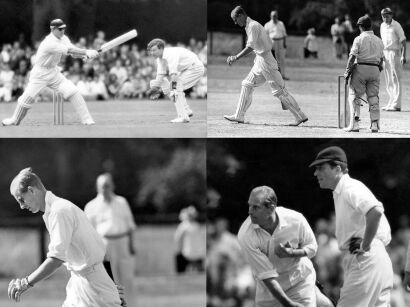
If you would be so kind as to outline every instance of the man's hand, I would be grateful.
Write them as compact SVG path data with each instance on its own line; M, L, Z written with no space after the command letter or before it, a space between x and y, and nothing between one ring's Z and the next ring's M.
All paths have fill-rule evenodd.
M406 58L403 56L401 56L400 62L403 66L406 62Z
M93 59L97 57L98 57L99 54L97 50L89 49L86 50L86 55L88 59Z
M361 246L363 239L358 237L353 237L350 239L349 246L349 250L351 254L361 254L366 252L371 248L365 248Z
M404 279L403 283L404 289L408 292L410 292L410 273L409 271L405 271Z
M26 278L22 278L12 279L9 284L8 289L8 293L9 299L11 299L15 301L15 302L19 302L22 294L23 293L27 290L32 287L28 282L27 276Z
M227 63L228 65L232 65L237 59L237 57L235 56L229 56L227 59Z
M178 94L177 90L173 89L174 90L171 90L169 95L171 99L176 100L176 99L178 95Z
M121 302L121 306L123 307L127 307L127 303L125 299L125 295L124 288L123 286L117 284L116 286L120 297Z
M292 257L293 255L293 249L290 244L290 242L287 242L285 245L281 243L275 248L275 254L280 258Z
M157 100L160 96L162 92L161 88L159 87L154 86L150 88L147 92L147 96L152 100Z

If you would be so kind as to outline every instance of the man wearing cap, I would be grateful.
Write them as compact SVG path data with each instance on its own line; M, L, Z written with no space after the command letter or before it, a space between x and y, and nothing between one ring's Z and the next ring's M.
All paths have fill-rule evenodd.
M71 102L76 112L80 118L82 124L91 125L95 123L89 112L86 104L84 100L76 86L62 74L57 66L61 59L62 55L70 55L76 58L83 58L92 59L98 56L98 51L89 49L81 49L73 45L64 33L66 26L61 19L56 19L51 21L50 26L50 32L40 44L36 54L33 69L31 70L28 84L24 92L18 99L16 108L12 117L4 119L1 123L5 126L19 125L35 101L36 96L45 88L48 87L61 93L65 99Z
M247 261L251 267L257 283L255 299L255 307L267 307L284 306L301 307L332 306L331 301L320 292L315 285L316 273L310 258L316 255L317 245L314 234L307 221L301 213L282 207L278 207L276 194L273 189L267 186L261 186L253 189L248 200L249 210L249 216L242 225L238 233L239 243Z
M384 55L386 60L385 67L386 86L389 98L388 104L381 109L388 111L401 111L402 83L402 76L403 66L406 62L406 37L400 23L393 19L393 11L389 8L384 8L381 12L383 22L380 27L380 32L384 47Z
M286 40L287 34L285 26L283 22L278 19L278 11L272 11L270 15L271 20L264 25L264 27L273 43L272 47L272 51L278 63L279 69L284 80L290 80L286 76L285 70L286 68L285 58L286 54Z
M309 167L315 167L314 175L318 181L320 188L325 189L331 189L333 193L336 221L336 238L343 257L344 281L337 306L341 307L364 306L389 306L390 300L390 293L393 286L393 273L392 264L385 247L391 241L391 233L389 224L384 214L384 206L363 183L349 176L346 154L340 147L332 146L320 151Z
M361 34L354 39L344 76L347 81L351 77L349 89L349 101L350 119L349 126L343 129L348 132L359 132L360 108L364 95L366 95L369 109L371 124L370 128L372 132L378 132L380 119L379 98L380 73L383 63L383 44L380 38L374 35L372 28L372 23L369 17L366 15L359 18L357 24L359 27Z
M298 126L308 120L307 116L302 112L298 104L292 95L287 91L282 77L278 69L277 63L271 52L272 46L272 42L262 25L248 17L245 11L241 6L236 6L231 13L231 17L234 23L241 27L244 27L247 35L246 47L242 51L235 55L229 56L226 64L231 65L242 57L246 56L252 52L256 55L253 67L247 77L242 82L242 86L238 104L235 114L231 115L224 115L224 119L234 122L241 123L245 123L245 114L252 102L252 97L254 88L263 85L266 81L271 88L273 95L277 97L280 101L284 110L289 110L295 118L295 122L290 124L290 126Z

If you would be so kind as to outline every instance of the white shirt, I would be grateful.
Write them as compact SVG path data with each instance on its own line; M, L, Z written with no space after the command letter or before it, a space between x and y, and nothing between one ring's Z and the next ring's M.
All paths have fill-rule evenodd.
M276 24L271 20L265 24L264 27L268 34L271 39L280 39L286 37L287 35L286 29L283 22L279 20L278 20Z
M383 204L379 202L370 190L361 182L355 179L352 179L348 174L344 174L338 183L333 193L336 217L336 237L340 250L348 250L351 237L359 237L363 239L366 225L366 215L373 207L378 207L384 210ZM391 232L389 224L384 214L383 214L380 220L380 223L374 239L379 239L386 246L391 240Z
M206 237L205 232L201 231L200 224L194 221L184 220L178 226L175 233L174 238L177 243L180 243L182 248L180 252L181 252L183 256L190 260L196 260L205 258L206 250Z
M315 35L309 34L308 34L305 39L304 42L305 45L308 50L312 52L317 52L319 48L317 38Z
M387 50L400 50L401 46L401 42L406 39L404 32L401 26L398 22L393 19L390 25L389 25L384 22L381 24L380 29L380 34L384 45L384 49Z
M84 210L91 223L102 237L107 236L112 236L126 234L131 230L135 230L136 226L128 202L124 197L114 194L110 202L105 201L103 196L99 194L94 199L87 203Z
M248 17L247 16L245 29L247 36L247 40L246 47L251 47L256 54L260 55L271 50L272 48L272 42L262 25Z
M257 281L257 287L259 287L257 300L268 300L272 295L262 281L269 278L275 278L285 291L302 280L315 271L310 260L316 253L317 249L317 245L314 234L307 221L301 213L282 207L277 207L275 211L279 220L278 225L272 235L257 225L252 223L249 216L242 225L238 233L239 242L246 259L251 267L254 275ZM308 257L294 258L280 258L274 253L275 249L280 243L285 244L289 241L293 248L302 248L306 253Z
M40 44L36 54L34 62L34 66L49 68L55 68L61 60L62 55L67 55L69 48L73 46L67 36L63 35L61 39L57 38L54 34L51 33L45 37L45 38Z
M181 47L165 47L164 49L162 58L157 58L157 75L162 75L173 74L177 74L190 68L192 65L197 64L202 65L197 55L191 51L185 48Z
M47 190L45 198L46 205L43 217L46 227L50 235L50 244L49 242L47 257L53 257L64 261L68 270L77 272L85 269L95 264L102 262L106 251L102 240L90 223L82 210L69 201L56 196L51 192Z
M364 31L358 36L354 39L350 53L350 55L354 55L357 59L357 62L379 63L383 55L383 50L384 48L382 40L373 33L373 31Z
M405 270L406 272L410 272L410 240L409 242L407 252L407 257L406 261Z

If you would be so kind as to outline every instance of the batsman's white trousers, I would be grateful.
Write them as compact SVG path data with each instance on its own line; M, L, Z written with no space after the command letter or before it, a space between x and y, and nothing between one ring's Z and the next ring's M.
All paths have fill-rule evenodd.
M305 278L300 281L300 282L293 286L288 289L284 289L287 296L293 301L297 302L301 304L305 307L316 307L316 288L315 284L316 278L316 274L314 270ZM268 301L255 301L255 307L281 307L283 306L277 299L272 297L272 299Z
M346 251L343 255L344 282L341 289L340 298L336 307L390 307L390 295L393 285L393 271L391 261L383 243L376 239L372 242L370 251L359 255L353 255Z
M386 87L389 97L389 101L386 106L389 108L401 108L402 86L402 73L403 69L402 65L400 61L401 54L399 50L384 50L385 62L385 66L384 73L386 81Z
M108 239L104 238L106 245L107 249L106 256L110 263L115 283L122 285L124 288L125 294L125 298L129 306L134 306L132 291L133 291L133 280L134 264L132 256L129 249L129 236L125 236L117 239Z
M120 307L121 303L117 288L107 273L101 262L80 272L71 272L71 277L66 288L67 297L62 306L63 307Z

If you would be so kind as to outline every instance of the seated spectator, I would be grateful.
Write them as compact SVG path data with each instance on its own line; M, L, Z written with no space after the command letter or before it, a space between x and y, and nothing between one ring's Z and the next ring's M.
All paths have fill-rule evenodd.
M122 86L118 81L117 75L113 74L109 74L108 79L106 85L108 92L109 96L114 99L119 97L121 86Z
M3 63L0 72L0 101L3 100L6 102L10 102L12 98L12 89L13 85L14 71L11 70L9 64L7 63Z
M122 64L122 61L119 59L118 58L115 62L115 66L110 69L109 72L110 74L114 74L117 76L118 82L119 83L121 84L125 82L125 81L128 77L128 74L125 68Z
M304 41L304 58L308 58L312 56L314 58L318 58L318 43L317 38L315 35L315 28L311 28L307 30L307 35Z

